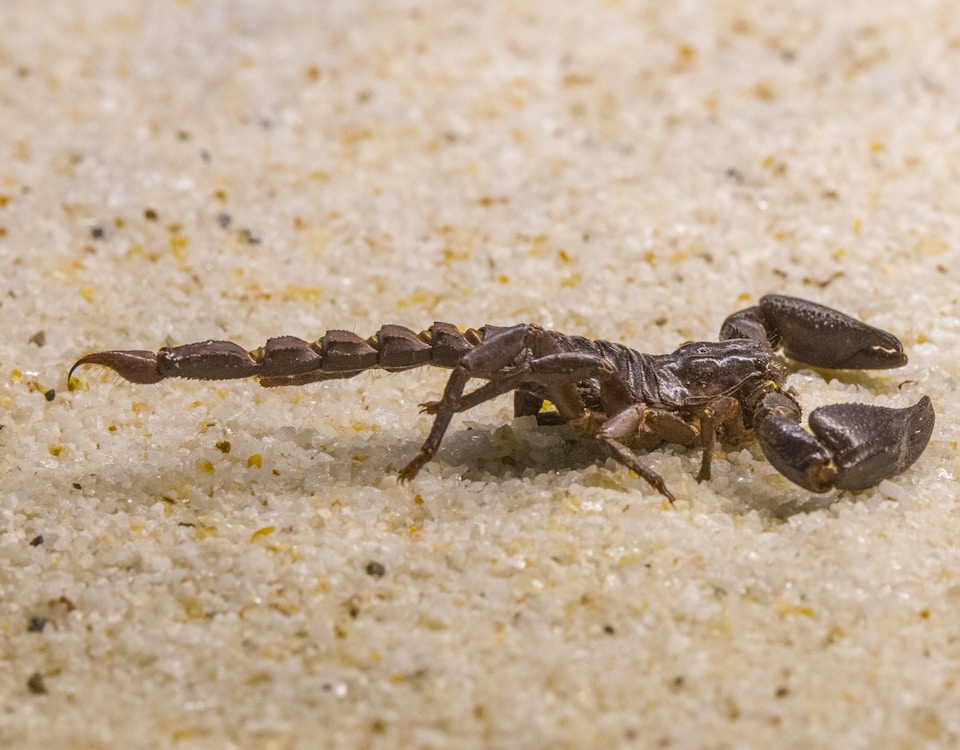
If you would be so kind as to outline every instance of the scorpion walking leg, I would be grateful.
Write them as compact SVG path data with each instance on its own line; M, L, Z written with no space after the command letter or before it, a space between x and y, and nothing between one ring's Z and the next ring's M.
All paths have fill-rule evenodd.
M424 409L435 415L434 423L429 434L418 453L399 473L400 481L410 481L433 458L452 419L453 415L459 411L464 389L471 377L481 377L492 378L520 365L531 356L529 341L540 329L530 326L521 325L496 331L484 337L483 342L460 357L449 378L440 401L435 404L427 404Z
M666 486L661 476L643 464L634 451L622 443L621 440L635 438L645 447L652 448L662 442L690 445L696 440L698 433L694 427L687 423L677 414L640 404L633 404L616 414L605 422L597 432L597 438L603 442L620 462L643 478L649 484L673 503L675 499Z
M487 401L516 389L529 379L530 371L529 366L525 365L511 372L507 373L502 377L491 381L471 392L461 395L456 404L455 411L458 413L466 411ZM443 401L431 401L420 404L421 413L432 414L437 414Z
M480 404L523 386L541 386L548 390L556 390L589 378L611 375L610 365L599 356L575 352L563 352L525 361L517 367L506 369L491 376L490 381L475 390L459 397L457 412L466 411ZM421 408L424 413L435 414L441 401L422 403ZM579 418L582 414L582 403L574 402L568 409ZM552 403L563 402L565 394L550 393ZM544 399L524 394L536 400L537 410L542 404Z
M671 504L675 504L675 498L666 486L662 477L651 469L643 465L632 450L614 438L606 437L604 442L622 464L637 474L662 495L668 499Z
M430 432L418 453L399 473L399 478L401 482L412 480L423 467L427 463L432 459L439 447L443 437L455 413L464 388L470 377L469 372L462 366L457 366L448 380L442 397L435 411L435 420Z
M566 395L562 390L576 382L600 373L607 374L611 368L609 364L596 355L566 352L525 360L515 367L505 367L493 372L486 370L490 363L498 364L504 360L503 343L510 344L517 348L513 336L503 342L493 341L486 347L487 342L465 355L450 377L440 400L423 404L423 411L436 416L428 437L415 458L400 471L401 481L412 479L435 454L454 414L464 411L517 388L526 383L545 386L549 392L556 391L559 395L553 397L565 416L580 419L585 415L583 403L564 402ZM470 378L475 376L491 378L489 382L464 396L463 390ZM521 353L529 348L522 347Z
M743 424L739 402L734 398L726 396L717 398L705 407L700 418L700 430L701 444L703 452L700 471L697 476L697 482L709 480L711 476L712 455L714 450L718 431L723 428L730 438L737 438L743 431Z

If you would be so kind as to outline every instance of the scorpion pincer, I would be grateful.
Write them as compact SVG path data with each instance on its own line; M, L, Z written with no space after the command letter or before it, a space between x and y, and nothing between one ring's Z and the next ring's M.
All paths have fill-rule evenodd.
M400 471L401 480L411 480L436 453L453 416L512 390L516 417L535 415L539 424L570 424L605 446L609 453L673 503L674 497L659 474L646 466L636 451L648 451L665 442L697 447L703 452L697 480L709 480L716 441L735 442L752 430L767 460L786 478L811 492L866 489L907 470L925 450L936 419L928 396L902 409L848 402L817 408L808 416L808 430L801 425L801 408L785 384L789 369L777 351L800 363L826 369L880 369L902 367L908 360L897 337L826 306L788 296L766 295L754 306L730 315L722 325L719 342L689 342L670 354L646 355L621 344L550 331L532 324L461 330L440 321L420 333L395 325L385 325L368 340L344 330L331 330L312 343L289 335L269 339L264 346L249 352L233 342L212 340L152 351L105 350L82 357L72 366L68 379L82 365L104 365L132 383L149 384L173 377L208 380L254 377L265 387L302 385L330 379L348 378L375 367L391 373L427 365L452 369L440 400L421 405L422 410L434 416L433 426L417 455ZM465 391L473 378L487 381L474 390ZM542 411L548 401L554 409Z

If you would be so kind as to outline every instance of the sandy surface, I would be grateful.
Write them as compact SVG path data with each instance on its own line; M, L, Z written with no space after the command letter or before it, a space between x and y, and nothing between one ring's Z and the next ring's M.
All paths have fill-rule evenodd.
M960 517L957 500L960 190L960 25L955 2L483 2L148 2L3 0L0 20L0 747L150 748L483 747L873 748L954 747L960 740ZM871 374L794 369L804 407L850 400L903 406L928 393L939 417L930 447L914 468L868 492L812 496L775 474L752 442L717 454L713 480L696 484L697 452L671 446L646 458L679 498L675 507L572 433L512 419L507 397L458 418L436 460L409 486L395 479L430 427L415 405L440 393L444 372L419 371L268 391L249 381L134 386L90 367L67 389L69 363L95 348L151 349L216 337L254 347L280 333L312 339L335 327L368 336L389 321L420 329L439 319L466 326L528 322L659 352L715 335L724 317L770 291L817 299L898 334L911 357L905 369Z

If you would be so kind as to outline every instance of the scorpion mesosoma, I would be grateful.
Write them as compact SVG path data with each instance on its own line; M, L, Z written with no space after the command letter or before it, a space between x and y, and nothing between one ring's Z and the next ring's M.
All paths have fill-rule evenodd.
M830 308L798 298L768 294L757 305L732 314L723 322L719 342L688 342L669 355L644 354L617 343L561 334L530 324L459 331L454 325L438 322L419 334L398 325L385 325L368 340L344 330L331 330L313 343L289 335L269 339L264 346L249 352L232 341L207 341L151 351L101 351L82 357L71 368L68 380L80 365L104 365L132 383L151 384L170 377L209 380L256 377L263 387L301 385L329 379L348 378L375 367L392 373L426 365L452 369L440 400L421 404L421 410L434 416L433 426L419 452L400 472L401 481L411 480L433 458L454 415L513 390L515 416L535 415L539 424L569 424L603 444L611 454L673 503L675 499L659 475L644 464L634 449L650 450L664 442L697 447L703 452L697 480L710 479L712 456L718 439L732 443L752 429L766 458L786 478L812 492L865 489L906 470L925 450L936 418L928 396L903 409L853 403L823 406L809 414L809 431L800 425L801 409L785 383L789 369L776 350L782 347L787 357L812 366L831 369L879 369L900 367L908 361L897 337ZM472 377L488 381L472 391L464 392ZM542 411L546 401L554 410Z

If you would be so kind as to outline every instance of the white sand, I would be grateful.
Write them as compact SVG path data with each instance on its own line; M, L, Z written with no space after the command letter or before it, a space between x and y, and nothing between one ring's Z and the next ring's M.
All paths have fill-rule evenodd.
M960 516L957 499L960 194L960 24L955 1L607 2L159 2L1 0L0 29L0 748L485 747L874 748L955 747L960 740ZM791 379L806 407L850 400L903 406L929 393L939 416L931 445L915 468L870 492L813 496L779 478L750 443L716 459L714 480L696 484L697 453L672 447L648 456L680 500L673 509L639 479L566 433L512 420L509 397L457 419L437 459L408 487L395 474L416 451L431 422L415 406L439 394L444 372L377 374L299 389L264 391L255 382L128 384L90 367L68 393L67 367L82 352L228 338L252 348L282 332L313 339L330 327L371 335L382 323L483 325L531 321L660 353L688 339L714 338L723 317L769 291L805 296L843 309L902 337L912 361L901 371L836 376L800 370Z

